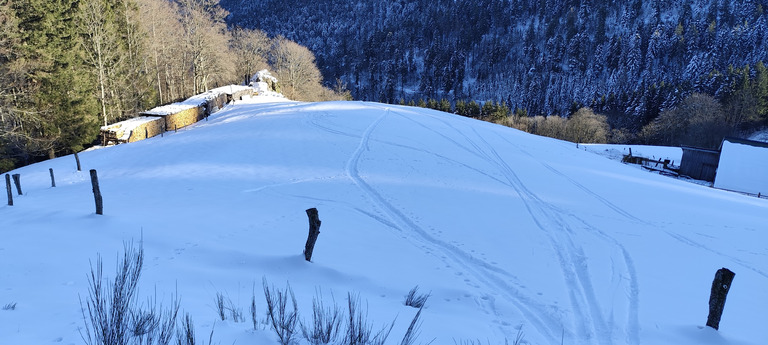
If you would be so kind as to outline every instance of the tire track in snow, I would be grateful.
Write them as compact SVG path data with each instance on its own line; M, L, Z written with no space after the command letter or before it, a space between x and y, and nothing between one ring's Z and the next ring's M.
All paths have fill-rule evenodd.
M424 242L439 250L443 255L465 271L470 272L477 280L490 287L494 287L501 293L507 294L512 299L508 299L539 332L543 336L547 338L549 343L554 343L558 341L559 330L554 327L560 323L559 319L548 312L545 306L519 292L517 288L508 284L502 279L487 271L509 275L509 273L476 258L453 245L437 239L430 235L410 218L389 202L381 195L360 176L358 167L361 156L367 150L372 133L385 117L389 114L390 110L385 108L383 115L378 118L366 129L356 150L350 158L347 164L347 172L349 177L360 189L366 193L373 203L383 209L398 229L408 229L420 238L412 238ZM480 297L493 314L500 317L494 305L493 299L488 296ZM505 332L508 337L514 337L514 334ZM479 305L484 303L478 301Z

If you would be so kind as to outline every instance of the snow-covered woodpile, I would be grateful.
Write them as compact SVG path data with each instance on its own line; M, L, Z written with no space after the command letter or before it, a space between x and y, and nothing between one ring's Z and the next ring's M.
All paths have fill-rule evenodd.
M141 116L101 127L101 141L104 146L137 141L158 135L165 131L176 130L195 123L218 111L230 102L247 98L253 95L253 88L246 86L231 85L214 89L192 97L186 100L161 106L142 112Z
M101 128L101 142L103 146L138 141L161 134L165 129L165 121L163 117L147 116L140 116L135 118L119 122L111 125L105 126Z

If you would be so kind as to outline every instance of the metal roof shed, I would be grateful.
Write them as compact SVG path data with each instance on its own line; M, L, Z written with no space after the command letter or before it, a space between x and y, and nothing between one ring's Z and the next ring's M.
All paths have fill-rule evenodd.
M768 143L742 139L732 138L725 138L722 143L719 165L716 178L713 187L752 194L764 194L768 193Z
M681 160L679 173L694 179L714 182L720 156L720 152L716 150L685 146L681 146L683 152Z

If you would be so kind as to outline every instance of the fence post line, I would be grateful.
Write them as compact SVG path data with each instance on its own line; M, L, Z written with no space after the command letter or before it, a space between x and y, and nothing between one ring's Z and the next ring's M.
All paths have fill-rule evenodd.
M95 202L96 208L96 214L103 215L103 203L102 196L100 191L98 179L97 175L97 171L95 169L91 169L90 172L91 179Z
M320 232L319 230L321 223L318 216L318 210L315 208L311 208L306 210L307 215L309 219L309 232L307 241L305 247L304 253L306 261L310 261L313 253L314 247Z
M74 156L76 160L77 167L77 171L81 171L81 166L79 158L78 152L76 152L75 151Z
M718 330L727 295L735 275L735 273L726 268L721 268L716 273L712 284L709 305L709 312L706 325L715 329Z
M21 187L20 176L20 174L13 174L12 176L18 195L23 195Z
M51 187L56 187L54 175L54 172L52 168L49 168L50 175L51 179Z
M9 206L13 206L13 199L11 185L11 178L9 174L5 174L6 187L7 191L8 204Z

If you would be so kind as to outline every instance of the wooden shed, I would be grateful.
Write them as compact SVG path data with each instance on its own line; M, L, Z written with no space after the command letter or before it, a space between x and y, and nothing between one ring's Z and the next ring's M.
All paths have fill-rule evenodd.
M707 149L695 147L683 146L681 147L683 152L679 170L679 174L684 175L699 180L714 182L720 156L720 152L716 150Z
M743 139L733 138L725 138L722 143L719 164L716 177L713 187L757 195L764 195L768 193L768 143Z

